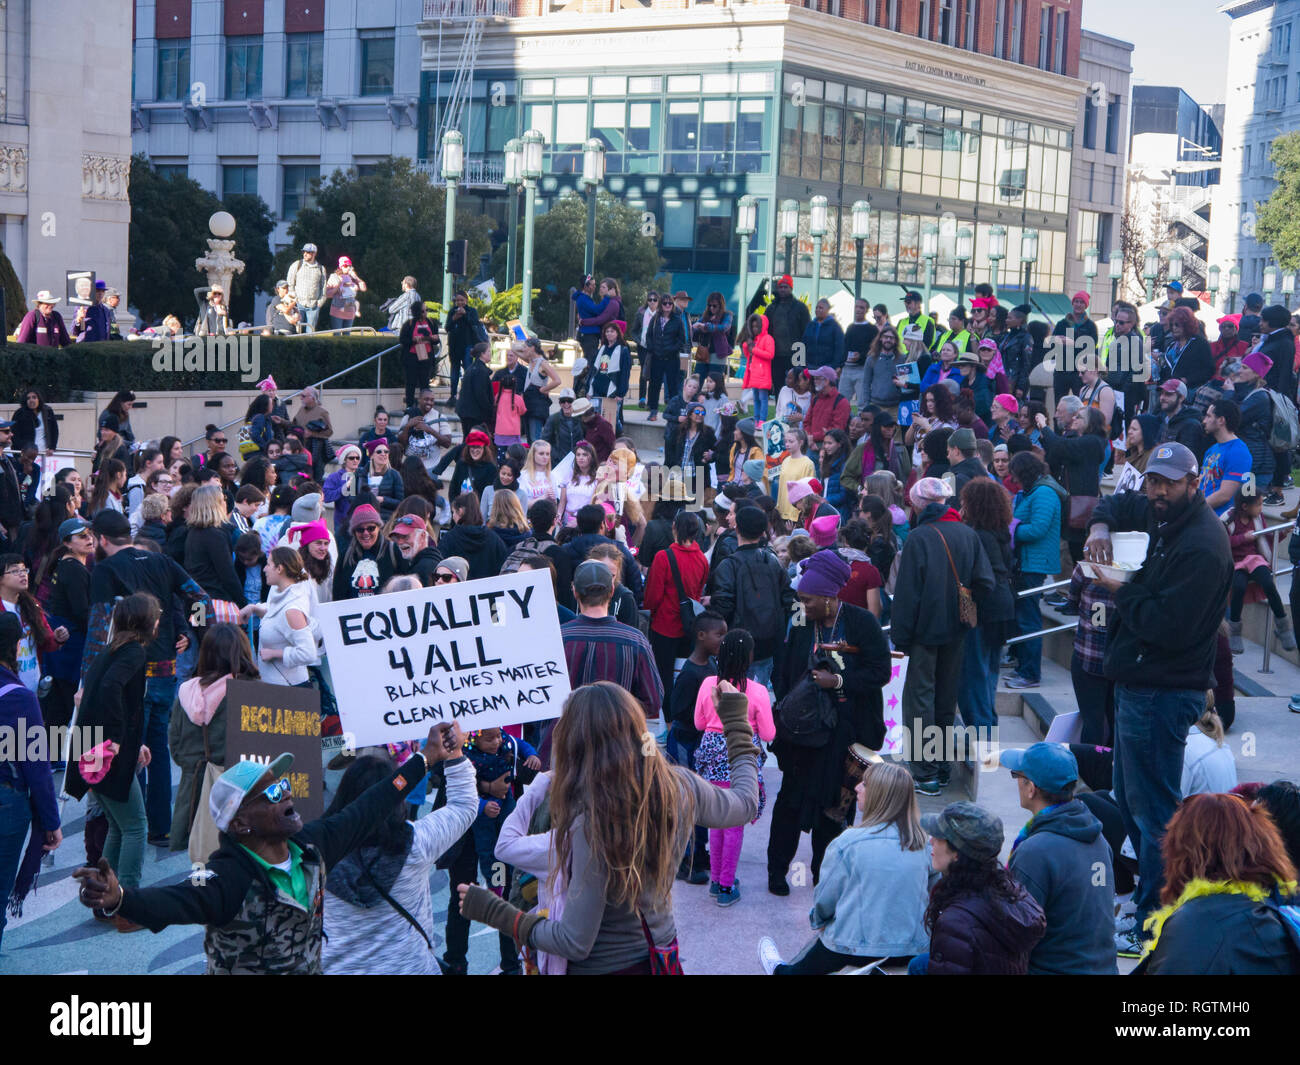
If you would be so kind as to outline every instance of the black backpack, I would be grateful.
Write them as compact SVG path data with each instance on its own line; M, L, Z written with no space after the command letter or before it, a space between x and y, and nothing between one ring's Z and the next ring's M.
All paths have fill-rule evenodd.
M821 748L832 740L837 720L836 710L829 694L814 683L810 668L777 704L774 715L778 742L806 748ZM832 664L818 662L817 668L834 669Z
M736 589L736 625L747 629L756 641L778 640L782 635L786 621L780 602L780 580L771 564L781 565L768 548L761 548L752 561L742 562L738 551L727 558L737 568ZM769 601L772 595L772 584L776 584L776 597ZM775 582L765 580L769 575L776 576Z

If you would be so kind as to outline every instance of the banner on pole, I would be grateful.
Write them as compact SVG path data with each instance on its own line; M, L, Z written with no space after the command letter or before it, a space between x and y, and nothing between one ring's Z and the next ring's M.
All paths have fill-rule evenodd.
M570 689L551 578L548 571L525 571L514 574L323 604L317 611L343 730L356 747L423 739L434 724L457 721L466 731L558 717Z
M227 766L249 760L267 763L283 752L293 754L294 761L289 777L294 807L305 823L321 817L324 812L320 727L320 695L315 689L232 679L227 686Z

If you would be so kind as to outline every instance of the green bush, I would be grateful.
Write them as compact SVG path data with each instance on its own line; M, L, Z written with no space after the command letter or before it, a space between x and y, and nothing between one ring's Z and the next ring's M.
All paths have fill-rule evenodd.
M216 372L155 369L155 347L149 340L77 344L60 350L28 344L8 344L0 358L0 395L15 398L22 389L38 383L52 403L65 402L77 392L152 391L255 391L255 381L243 381L239 370ZM396 337L303 337L252 337L258 342L258 380L270 372L284 393L318 381L396 343ZM376 367L372 362L326 385L327 390L374 388ZM403 379L400 356L395 352L382 358L384 387L402 387Z

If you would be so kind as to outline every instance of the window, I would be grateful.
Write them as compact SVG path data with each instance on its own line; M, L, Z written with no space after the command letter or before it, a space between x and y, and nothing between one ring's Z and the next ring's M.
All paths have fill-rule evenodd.
M1022 44L1024 32L1024 20L1025 0L1012 0L1012 13L1010 29L1010 47L1008 59L1013 62L1020 62L1022 55Z
M665 152L665 170L669 173L697 173L697 151L699 143L699 116L700 105L698 101L675 101L668 105Z
M1248 144L1243 147L1242 166L1242 173L1249 174L1251 167L1251 145Z
M979 22L979 0L966 0L966 15L963 47L969 50L977 51L977 30Z
M1068 24L1069 16L1067 12L1057 11L1056 35L1054 53L1054 64L1053 69L1058 73L1066 73L1066 49L1068 34Z
M899 0L886 0L888 21L888 28L892 31L898 32L899 26Z
M286 35L286 98L308 98L320 96L323 90L323 33L299 33Z
M182 163L180 164L155 164L154 170L158 177L164 180L169 180L188 177L188 168L187 164Z
M1096 142L1097 109L1090 94L1085 100L1083 135L1083 147L1089 149L1095 149Z
M320 169L319 165L294 165L283 165L282 209L281 216L284 221L292 220L301 209L315 207L315 193L311 183L319 179Z
M257 168L255 164L227 164L222 166L222 177L221 196L223 200L229 196L237 194L250 194L255 195L257 191Z
M731 245L733 237L732 206L729 200L699 199L696 206L695 245L696 249L695 268L699 270L729 270L731 261Z
M361 95L391 95L394 89L394 67L395 43L392 31L362 31L361 43Z
M1043 6L1040 12L1040 35L1038 57L1038 67L1043 70L1049 69L1048 64L1050 52L1051 24L1051 8Z
M1120 97L1116 95L1111 95L1107 106L1106 123L1105 152L1112 154L1118 153L1120 149Z
M1006 35L1006 10L1008 0L996 0L994 28L994 58L1003 58L1005 53Z
M262 58L263 46L261 37L227 37L225 48L225 95L228 100L259 99L262 94Z
M1098 247L1100 258L1101 214L1091 211L1081 210L1076 213L1076 238L1075 242L1077 257L1081 260L1085 251L1091 247Z
M1291 49L1291 23L1276 26L1271 30L1272 42L1272 51L1275 58L1284 59L1288 57Z
M188 97L190 76L189 65L190 50L189 41L170 44L160 42L157 51L157 91L156 96L159 101L178 101Z
M662 245L666 248L692 248L694 241L694 219L695 201L684 201L664 200L664 217Z
M939 42L952 46L957 44L956 36L957 32L957 14L955 10L955 0L939 0Z
M921 0L919 11L918 36L925 39L931 39L931 0Z

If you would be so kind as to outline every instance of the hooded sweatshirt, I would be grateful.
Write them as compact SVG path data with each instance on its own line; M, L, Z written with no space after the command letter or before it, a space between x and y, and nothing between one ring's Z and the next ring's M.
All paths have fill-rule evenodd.
M772 362L775 352L775 345L769 331L769 320L760 314L760 334L743 345L743 351L746 358L746 367L742 384L742 388L770 389L772 385Z
M465 558L469 564L469 580L498 575L509 552L504 542L496 532L481 525L455 525L444 533L440 539L438 547L445 557L459 556Z
M1038 902L1046 915L1046 932L1030 953L1029 974L1115 975L1117 971L1114 943L1114 885L1111 850L1102 835L1101 823L1078 798L1045 809L1031 819L1014 845L1008 866L1012 874Z

